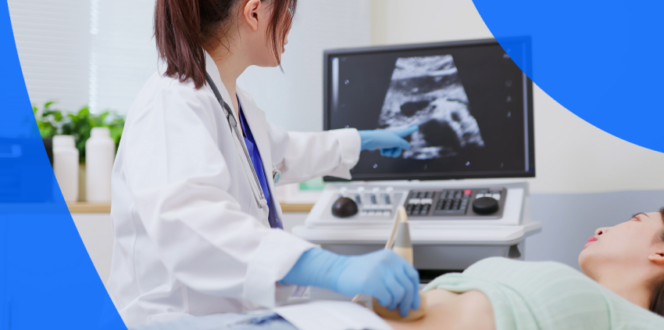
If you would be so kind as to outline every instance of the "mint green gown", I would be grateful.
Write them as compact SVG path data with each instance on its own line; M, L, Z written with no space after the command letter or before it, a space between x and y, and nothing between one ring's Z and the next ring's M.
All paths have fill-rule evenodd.
M439 288L454 292L463 292L471 290L478 290L484 293L492 304L497 330L546 329L585 330L602 329L655 329L664 330L664 317L657 315L622 298L571 267L555 262L531 262L519 261L502 258L488 258L474 264L462 273L451 273L439 277L426 286L425 291Z

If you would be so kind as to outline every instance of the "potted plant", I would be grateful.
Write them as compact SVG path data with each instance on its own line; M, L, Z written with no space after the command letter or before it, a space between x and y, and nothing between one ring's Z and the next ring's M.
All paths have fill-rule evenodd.
M50 101L45 103L42 110L33 105L33 111L39 132L46 146L52 146L52 137L55 135L73 135L76 142L76 146L79 151L80 159L81 164L85 162L85 143L89 139L92 128L97 127L108 127L117 149L122 133L125 121L124 117L112 111L105 111L99 114L95 114L91 113L88 106L84 106L76 112L65 114L60 110L51 108L55 103ZM52 151L50 147L47 147L47 151L50 160L52 157Z
M99 114L91 113L87 105L75 112L65 114L60 110L53 109L54 102L46 102L41 110L33 105L33 110L39 131L44 143L47 153L52 165L52 137L55 135L70 135L74 136L76 147L79 152L79 196L85 196L85 146L86 142L90 137L91 130L95 127L108 127L110 131L111 137L115 142L117 150L121 137L124 126L125 118L113 111L105 111Z
M97 127L108 127L110 131L111 137L115 142L117 150L122 133L125 121L123 117L112 111L105 111L99 114L94 114L90 113L88 106L83 106L78 112L67 114L65 122L61 127L61 134L73 135L75 139L77 149L79 150L80 162L85 164L85 142L89 139L92 128Z
M61 111L50 107L55 103L53 102L46 102L41 110L37 107L33 105L33 111L36 121L38 130L44 144L51 165L53 164L52 141L52 137L58 133L62 126L63 115Z

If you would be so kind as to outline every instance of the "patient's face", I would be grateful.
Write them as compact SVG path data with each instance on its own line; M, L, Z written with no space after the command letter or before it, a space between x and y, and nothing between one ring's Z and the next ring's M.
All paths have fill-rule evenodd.
M591 237L579 256L579 263L584 273L592 278L596 278L597 273L610 264L625 267L631 267L642 266L649 261L648 257L654 253L661 251L664 244L658 235L664 227L661 214L657 212L650 213L640 213L634 216L629 220L613 227L606 227L597 229L595 235Z

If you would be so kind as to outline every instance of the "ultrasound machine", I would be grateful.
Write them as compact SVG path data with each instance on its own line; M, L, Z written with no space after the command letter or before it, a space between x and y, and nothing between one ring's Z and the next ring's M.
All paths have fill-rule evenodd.
M384 157L377 151L362 151L358 164L352 170L352 182L326 176L327 185L303 225L293 228L293 234L340 254L362 254L381 249L390 233L397 206L404 206L408 213L411 237L414 248L414 265L420 272L423 281L446 272L463 270L478 260L493 256L522 259L524 255L524 238L541 231L541 224L530 220L528 183L523 179L535 177L532 82L519 67L530 66L530 41L526 38L517 38L501 46L493 39L410 45L330 50L324 53L324 126L326 130L350 127L360 130L401 128L418 124L419 130L406 138L412 146L396 158Z

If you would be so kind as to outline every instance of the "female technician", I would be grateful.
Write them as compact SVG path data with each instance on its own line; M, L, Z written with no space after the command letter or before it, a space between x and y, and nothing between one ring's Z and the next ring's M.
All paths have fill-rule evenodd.
M254 308L275 306L289 285L318 286L349 296L367 294L377 298L381 304L406 314L410 308L419 309L418 273L390 250L359 256L341 256L323 250L282 230L280 205L274 198L274 183L298 182L322 175L350 178L349 170L358 162L360 151L378 149L386 156L397 156L410 145L403 138L418 129L411 127L396 131L359 131L347 129L315 133L288 132L270 124L249 94L236 87L236 79L250 65L273 67L279 65L296 7L296 0L156 0L155 36L159 53L165 65L149 79L128 112L126 126L113 171L113 196L112 217L114 221L115 241L112 269L107 287L116 306L128 326L187 314L194 315L246 311Z

